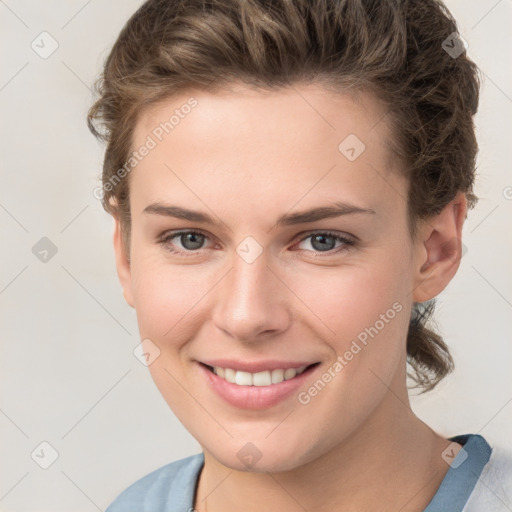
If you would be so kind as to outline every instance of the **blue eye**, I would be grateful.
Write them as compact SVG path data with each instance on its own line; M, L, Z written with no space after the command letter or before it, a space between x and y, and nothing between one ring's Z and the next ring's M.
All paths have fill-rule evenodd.
M314 252L325 253L330 253L328 254L336 253L347 248L347 246L352 246L356 243L353 240L335 233L327 232L317 232L309 235L301 239L300 244L308 241ZM301 250L312 250L308 248L302 248Z
M192 256L197 255L200 250L205 248L205 242L209 240L208 236L198 231L179 231L177 232L168 232L161 237L158 242L163 245L169 252L185 256ZM321 255L323 254L330 255L338 253L355 245L355 241L345 236L336 233L323 231L308 234L299 241L299 245L309 241L310 248L299 247L299 250L310 252ZM175 247L178 242L182 247Z
M205 241L208 237L200 232L194 231L182 231L180 232L175 232L169 233L162 238L159 242L165 246L170 253L178 253L186 256L191 255L195 255L195 251L202 249ZM176 249L172 247L176 242L170 243L177 238L184 249Z

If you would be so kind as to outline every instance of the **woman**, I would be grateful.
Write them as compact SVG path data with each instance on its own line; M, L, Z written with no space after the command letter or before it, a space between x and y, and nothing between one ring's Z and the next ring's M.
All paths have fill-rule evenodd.
M101 195L105 209L115 218L114 242L117 268L126 301L136 310L141 339L140 353L164 399L204 451L162 467L127 488L107 511L313 510L434 511L501 510L505 499L489 487L492 470L509 463L479 435L461 435L447 440L413 415L408 399L406 381L408 374L427 391L452 370L452 359L442 338L425 326L436 296L449 284L460 264L462 227L468 210L477 200L473 192L476 145L473 122L478 102L477 68L467 57L452 16L438 1L286 0L186 0L179 2L149 0L128 21L109 55L99 87L100 97L88 113L90 130L107 142Z

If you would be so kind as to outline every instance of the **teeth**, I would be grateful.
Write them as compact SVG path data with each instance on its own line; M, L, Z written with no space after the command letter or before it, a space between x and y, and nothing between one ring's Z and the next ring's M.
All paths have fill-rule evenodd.
M271 382L272 384L276 384L284 381L284 370L280 369L276 369L271 372Z
M252 374L247 372L239 371L237 371L235 377L235 383L239 385L246 386L248 386L252 385Z
M258 373L250 374L251 376L252 374L252 385L257 386L267 386L272 384L271 372L267 371L263 371Z
M231 383L235 383L236 371L232 369L225 369L225 374L224 379L229 382ZM214 370L215 371L218 367L215 367Z
M278 369L270 371L265 371L253 373L242 371L238 371L229 368L215 367L213 370L215 374L227 381L242 386L267 386L280 383L286 380L289 380L300 374L305 370L306 366L302 366L298 368Z

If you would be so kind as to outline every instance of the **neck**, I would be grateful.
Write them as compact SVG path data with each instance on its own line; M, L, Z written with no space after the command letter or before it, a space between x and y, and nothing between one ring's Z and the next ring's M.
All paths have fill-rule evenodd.
M354 433L316 459L292 470L273 473L257 473L232 470L218 462L208 451L204 450L205 463L200 476L194 508L199 512L233 512L237 510L255 512L271 508L283 512L295 512L299 509L318 512L365 510L386 511L417 512L425 508L437 490L448 469L448 465L441 459L441 453L451 443L439 436L414 415L410 407L406 393L399 397L390 390L374 414Z

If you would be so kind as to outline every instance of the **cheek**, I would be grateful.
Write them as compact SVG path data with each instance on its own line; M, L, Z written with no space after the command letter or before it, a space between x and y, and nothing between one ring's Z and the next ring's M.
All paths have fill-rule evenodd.
M317 426L319 438L325 437L327 441L332 441L333 432L348 432L367 417L380 403L396 375L404 370L405 343L409 317L408 312L410 305L407 298L408 291L406 279L387 265L368 266L364 268L337 269L329 275L316 275L315 279L296 280L297 288L293 290L319 319L307 312L308 317L319 333L327 333L323 340L331 349L332 356L318 380L309 384L299 397L299 404L304 405L303 414L327 419Z
M405 311L409 293L406 266L399 268L381 258L373 264L344 266L336 268L323 268L311 269L308 273L296 269L288 278L294 293L301 300L297 304L297 308L304 312L304 316L310 318L326 332L326 338L339 340L342 349L344 343L378 322L379 328L382 314L386 326L390 325L389 319L394 320L399 308Z
M182 331L184 326L190 323L194 324L194 318L200 310L199 305L201 301L207 294L211 286L208 286L208 280L198 271L186 270L175 267L174 270L164 266L152 265L148 262L139 269L134 291L135 305L141 335L152 335L161 340L175 337L177 331Z
M330 373L324 377L333 382L332 388L341 405L365 397L371 401L383 390L383 382L388 385L404 358L406 336L409 320L410 301L406 265L400 268L393 261L404 261L403 254L401 259L388 258L387 262L384 256L371 265L342 267L322 273L315 271L315 275L295 279L294 291L304 304L301 308L310 325L314 325L316 330L330 347L332 355Z
M158 355L148 367L150 373L155 384L171 409L180 414L190 410L190 396L183 391L183 384L187 377L187 368L184 364L187 357L187 350L190 340L197 336L198 327L204 322L204 318L200 318L202 301L212 287L207 277L193 266L175 266L161 262L162 258L157 258L147 254L138 256L134 254L132 261L133 289L140 340L148 339L158 347Z

